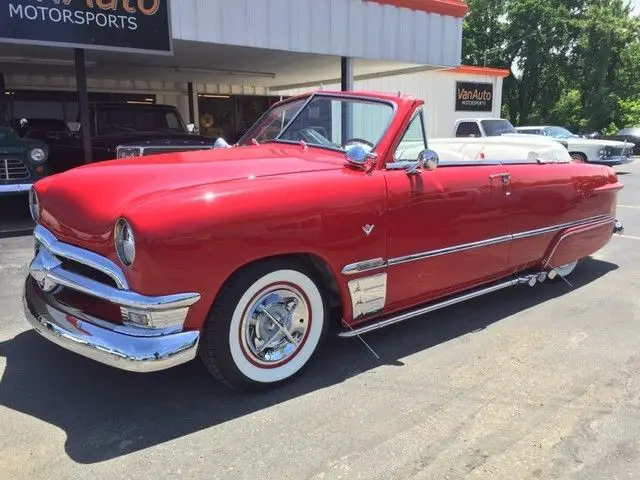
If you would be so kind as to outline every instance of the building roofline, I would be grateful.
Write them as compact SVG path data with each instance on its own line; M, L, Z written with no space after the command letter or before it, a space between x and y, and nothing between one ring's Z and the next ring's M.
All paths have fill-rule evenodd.
M400 8L407 8L412 10L438 14L454 17L461 18L465 17L468 12L469 8L465 0L365 0L367 1L394 6Z
M466 65L462 65L457 67L453 67L443 71L447 71L451 73L467 74L476 75L490 76L494 77L505 78L510 75L510 70L501 68L486 67Z

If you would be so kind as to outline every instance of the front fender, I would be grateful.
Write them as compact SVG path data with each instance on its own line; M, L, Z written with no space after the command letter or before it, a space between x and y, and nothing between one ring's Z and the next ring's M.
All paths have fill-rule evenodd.
M332 272L340 289L345 319L350 319L351 309L346 277L341 273L343 267L354 262L386 256L386 187L384 177L380 171L367 173L346 168L331 170L244 179L162 193L130 207L128 215L136 233L138 244L135 265L126 272L129 282L135 290L148 295L158 295L168 291L196 291L203 297L191 310L186 322L186 328L200 328L222 285L236 270L252 262L274 256L299 253L309 253L321 258ZM363 229L363 225L374 225L373 231L367 236Z

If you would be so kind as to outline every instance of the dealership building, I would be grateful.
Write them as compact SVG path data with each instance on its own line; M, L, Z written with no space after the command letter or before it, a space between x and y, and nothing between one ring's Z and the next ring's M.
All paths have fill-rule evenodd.
M461 65L462 24L468 8L464 0L38 0L5 0L0 8L0 71L4 76L11 118L41 118L72 122L78 118L78 88L86 84L89 102L104 101L171 104L177 107L187 123L195 123L205 135L236 140L275 100L312 89L373 90L414 95L425 100L429 136L452 136L455 119L469 116L500 117L502 81L509 71Z

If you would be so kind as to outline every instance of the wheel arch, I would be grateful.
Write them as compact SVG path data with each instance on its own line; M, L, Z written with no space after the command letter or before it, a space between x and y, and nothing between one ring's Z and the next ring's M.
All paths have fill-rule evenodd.
M212 303L209 309L211 311L219 297L219 292L241 271L261 263L277 261L297 261L307 266L314 275L319 283L318 287L322 290L326 297L329 309L339 309L342 313L343 302L341 289L338 282L336 274L327 260L318 254L309 252L293 252L289 253L282 253L253 259L239 266L228 275L221 284L213 299Z

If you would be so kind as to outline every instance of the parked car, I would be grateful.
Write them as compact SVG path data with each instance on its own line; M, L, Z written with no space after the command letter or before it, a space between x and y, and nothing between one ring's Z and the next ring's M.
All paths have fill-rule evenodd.
M14 129L7 127L0 127L0 195L16 194L30 191L33 183L47 175L47 159L49 150L46 144L36 139L21 138Z
M193 148L210 148L213 140L190 132L177 109L171 105L107 103L90 104L92 160L98 162L118 158L118 147L137 146L142 143L145 147L144 154L148 155L164 151L171 148L182 150ZM52 173L59 173L85 164L82 133L79 121L70 123L64 133L57 130L47 132L44 136L51 149L50 167ZM125 157L131 156L132 150L124 150L120 154Z
M627 142L630 144L634 144L633 151L633 156L640 156L640 126L624 128L620 130L614 135L609 135L601 136L602 139L623 142Z
M597 138L585 138L574 134L565 128L557 126L525 126L517 128L517 131L526 134L530 134L541 135L553 138L566 140L568 143L568 149L573 159L580 162L596 163L614 166L629 163L633 161L631 157L634 145L633 143L608 140Z
M484 137L488 138L495 137L508 137L525 135L516 130L516 129L510 121L504 118L460 118L454 123L453 130L455 138L469 138ZM551 138L551 140L562 145L567 149L568 143L564 140L556 138ZM539 135L529 135L532 140L543 142Z
M437 155L427 144L424 101L409 96L362 92L321 91L291 98L272 106L234 147L195 152L182 152L102 162L77 168L38 182L32 191L30 207L35 220L35 255L26 278L23 299L26 317L34 329L53 343L107 365L136 372L159 371L200 357L214 378L242 391L268 387L293 379L313 360L334 321L343 337L358 336L469 299L519 285L530 285L575 274L577 262L602 248L623 225L615 218L617 193L623 188L612 168L573 162L564 149L524 148L521 157L501 160L485 156ZM515 145L517 138L455 139L465 143Z

